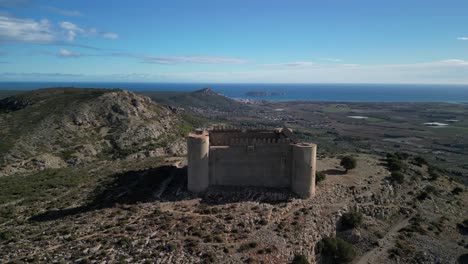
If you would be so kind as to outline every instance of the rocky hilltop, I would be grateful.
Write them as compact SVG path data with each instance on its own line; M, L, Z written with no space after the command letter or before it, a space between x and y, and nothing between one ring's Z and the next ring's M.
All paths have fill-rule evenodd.
M173 109L155 103L150 98L127 91L115 90L55 88L45 89L6 98L0 101L0 124L3 128L0 132L2 138L7 139L0 144L0 175L7 175L16 173L71 166L75 166L93 161L113 159L136 159L149 156L157 156L182 154L186 151L182 139L185 122Z
M467 122L461 121L446 130L424 126L420 116L440 116L433 121L467 120L465 105L409 104L373 104L282 102L263 102L246 106L206 89L190 93L172 92L146 92L151 98L120 90L92 89L60 89L56 88L24 93L0 100L0 185L0 263L319 263L346 263L357 264L380 263L468 263L468 191L464 183L466 162ZM232 125L264 125L272 128L288 123L302 140L319 143L316 196L310 199L299 199L286 190L251 187L212 187L204 193L194 194L187 190L187 170L182 137L193 127L221 124ZM342 156L350 156L356 160L356 168L348 170L341 167ZM369 116L364 120L351 119L356 115Z

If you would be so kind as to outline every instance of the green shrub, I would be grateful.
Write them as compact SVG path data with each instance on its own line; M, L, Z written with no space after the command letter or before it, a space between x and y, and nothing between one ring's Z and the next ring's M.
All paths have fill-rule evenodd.
M419 156L418 156L414 158L414 162L417 166L421 167L423 165L427 165L428 163L425 159Z
M325 263L336 264L345 263L349 263L355 258L356 254L351 244L339 238L327 237L318 242L316 248L316 252L321 255Z
M316 175L315 182L316 184L326 179L326 174L322 172L317 172Z
M395 154L391 153L387 153L386 155L386 159L388 160L391 159L395 159L395 160L399 159Z
M440 173L440 169L437 169L439 168L433 166L429 166L428 168L429 178L430 176L429 180L432 181L434 181L438 179L440 176L439 171Z
M428 198L429 196L427 192L425 191L421 191L416 198L420 201L422 201Z
M395 155L398 159L403 160L405 160L409 158L411 156L407 153L403 152L395 152L394 157Z
M356 168L357 164L357 162L355 158L350 156L344 156L341 160L340 164L346 171L347 174L348 170Z
M362 213L359 212L354 210L343 214L341 218L341 227L343 230L352 229L361 225L363 216L362 217Z
M463 192L463 189L460 187L456 187L452 190L452 194L457 195Z
M9 241L12 237L12 236L9 232L5 231L4 232L0 232L0 241Z
M293 259L292 264L309 264L309 262L306 257L306 256L298 254L296 254Z
M177 249L177 245L173 243L168 243L167 246L167 250L171 252L176 250Z
M396 171L395 171L391 173L391 180L394 182L401 184L404 182L404 174L400 172Z
M399 171L403 170L404 166L404 164L398 159L387 159L387 167L389 170L390 171Z
M429 185L425 187L424 190L429 194L437 194L438 192L437 188L433 187L435 186Z
M240 252L241 252L251 249L256 248L258 246L257 242L248 242L250 243L245 243L241 244L238 250Z

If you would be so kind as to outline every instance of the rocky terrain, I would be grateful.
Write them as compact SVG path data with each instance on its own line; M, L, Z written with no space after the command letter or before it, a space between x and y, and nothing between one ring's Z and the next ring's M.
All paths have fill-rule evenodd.
M0 259L17 262L64 262L74 261L80 263L124 262L137 263L289 263L295 255L304 255L312 262L322 259L316 253L316 243L325 237L340 237L352 243L355 253L355 263L456 263L458 257L467 251L468 243L461 219L467 219L468 193L464 187L442 176L431 181L427 165L412 165L411 157L403 162L409 167L402 183L393 183L385 163L377 157L358 154L358 167L344 175L337 157L320 157L318 168L328 176L318 184L316 197L307 200L297 199L288 191L263 189L212 188L207 193L197 196L186 191L186 175L184 169L174 165L183 165L183 159L175 158L157 162L115 164L113 171L126 171L113 174L107 166L95 168L80 187L69 188L68 192L46 201L16 201L9 218L4 218L0 228L4 240L0 246ZM363 217L362 224L352 229L343 228L342 218L345 212L359 211ZM158 162L158 167L145 167ZM459 193L453 191L457 187L463 190Z
M140 159L146 157L155 157L169 155L183 155L186 151L183 136L190 127L174 110L157 104L149 98L126 91L108 90L64 89L45 89L7 98L0 101L0 108L5 113L0 115L1 135L4 140L0 147L0 175L8 175L47 169L78 165L105 159Z
M433 162L420 156L417 148L409 153L396 146L382 145L366 138L366 143L345 137L347 119L336 112L325 112L330 105L296 105L302 109L295 118L287 111L276 111L274 107L238 109L243 105L206 89L190 94L152 94L152 99L126 91L90 89L46 89L0 99L0 154L2 158L0 171L0 263L304 263L468 263L468 189L451 170L437 166L444 161ZM207 192L197 195L186 191L186 166L184 135L193 127L221 122L251 125L254 121L267 126L279 125L290 118L297 134L304 139L319 142L318 167L321 176L313 199L299 199L287 190L260 188L211 187ZM346 154L357 159L357 167L346 173L340 165L340 160ZM361 121L353 121L352 126L370 129L360 133L379 133L378 129ZM313 117L326 116L325 120L308 121L305 115L310 107L314 107ZM455 139L465 145L463 134ZM277 116L278 120L264 118Z

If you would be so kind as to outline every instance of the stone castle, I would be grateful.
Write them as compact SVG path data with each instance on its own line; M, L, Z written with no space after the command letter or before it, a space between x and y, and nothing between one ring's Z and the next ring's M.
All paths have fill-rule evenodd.
M207 189L210 185L225 186L257 186L277 188L288 188L302 198L311 198L315 193L316 151L318 145L309 143L299 142L294 133L286 127L270 130L259 128L253 129L229 127L215 127L209 130L198 130L188 136L187 142L188 146L188 190L195 192L201 192Z

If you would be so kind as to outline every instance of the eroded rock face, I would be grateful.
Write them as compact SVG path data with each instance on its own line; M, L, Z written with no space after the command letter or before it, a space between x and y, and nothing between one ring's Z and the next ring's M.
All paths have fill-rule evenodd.
M34 131L29 131L16 142L0 163L0 175L5 175L20 172L67 166L76 166L100 159L114 159L118 158L137 159L169 155L180 155L186 153L185 142L178 140L177 125L180 121L177 115L169 109L155 103L148 97L137 95L128 91L116 91L106 93L75 105L70 105L61 113L47 113L48 117L38 124ZM49 157L44 159L44 155L52 153L54 158ZM24 162L27 160L37 160L34 162Z

